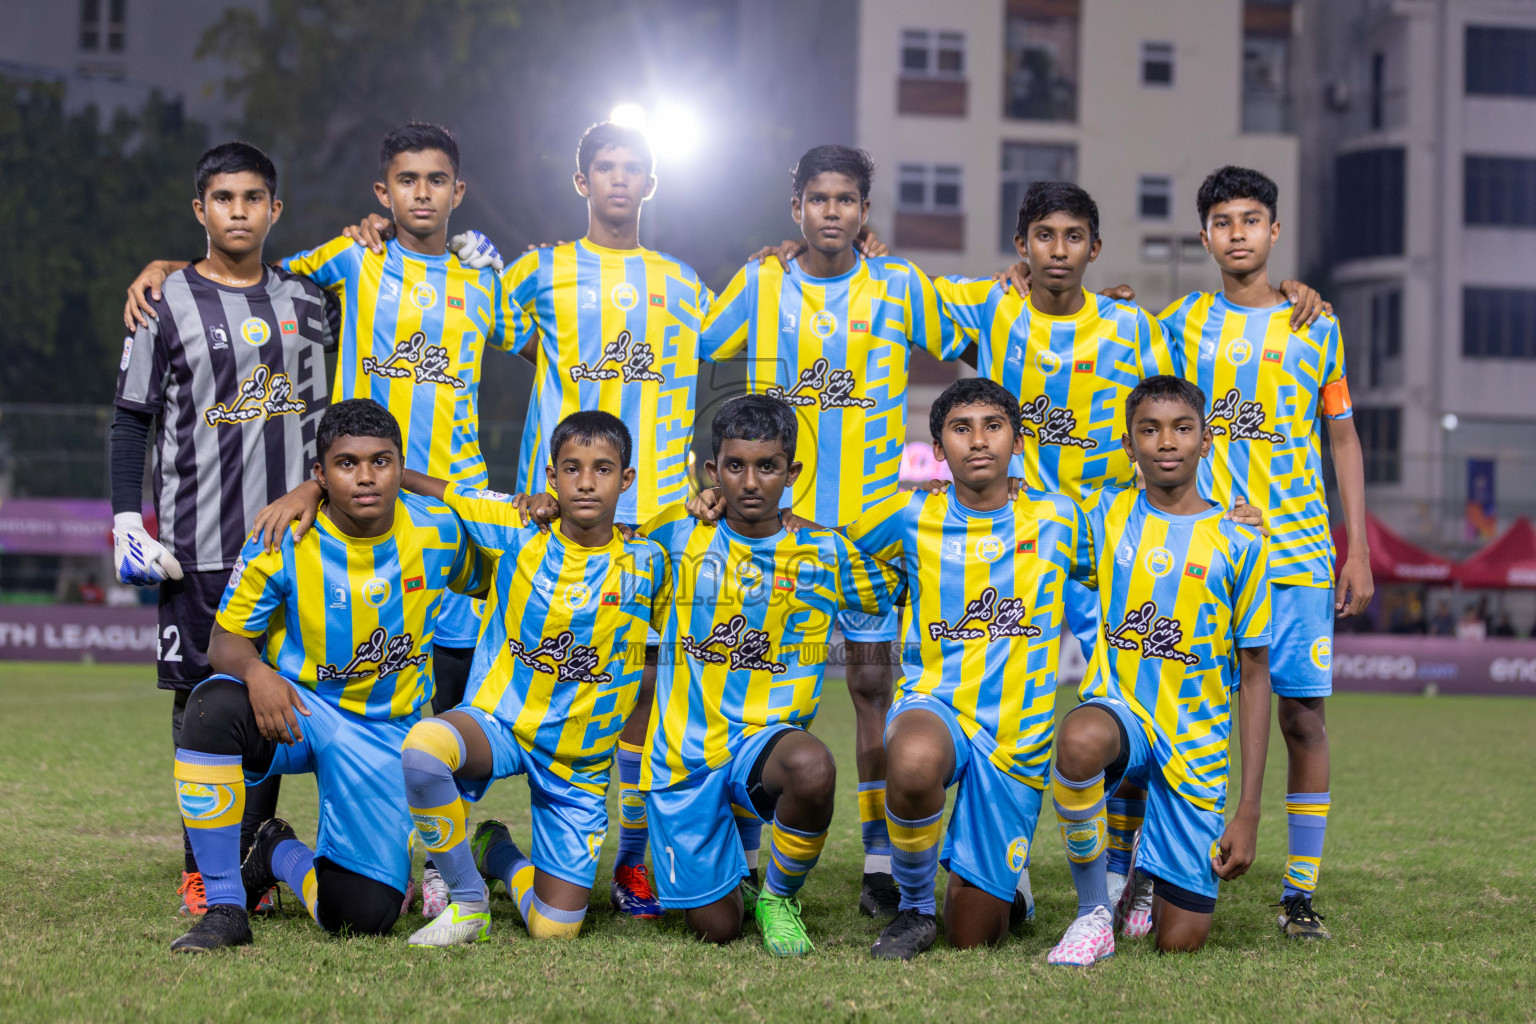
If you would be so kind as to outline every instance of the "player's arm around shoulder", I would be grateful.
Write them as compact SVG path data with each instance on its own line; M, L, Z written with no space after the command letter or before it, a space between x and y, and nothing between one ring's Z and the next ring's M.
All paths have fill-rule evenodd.
M317 247L280 259L277 264L281 270L307 277L322 287L332 291L346 280L371 254L374 259L382 260L382 255L370 253L369 249L345 236L338 236Z

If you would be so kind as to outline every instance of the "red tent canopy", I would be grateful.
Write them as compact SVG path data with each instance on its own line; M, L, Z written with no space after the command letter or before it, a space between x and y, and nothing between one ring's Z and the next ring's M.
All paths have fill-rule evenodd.
M1393 532L1371 513L1366 513L1367 542L1370 548L1371 571L1376 582L1427 583L1450 583L1455 567L1449 559L1417 547ZM1337 565L1341 567L1347 555L1347 537L1342 521L1332 529L1337 552Z
M1536 587L1536 530L1528 519L1520 517L1502 535L1456 567L1454 576L1457 581L1468 587L1500 588L1509 587Z

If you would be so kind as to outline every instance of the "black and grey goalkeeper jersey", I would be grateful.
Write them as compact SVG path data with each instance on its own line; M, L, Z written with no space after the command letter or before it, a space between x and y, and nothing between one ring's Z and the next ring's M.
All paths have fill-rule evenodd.
M154 415L153 480L159 539L188 571L215 571L233 566L258 510L310 476L318 419L329 401L323 352L334 347L336 334L323 290L305 278L267 266L260 284L243 288L216 284L189 266L165 279L155 321L124 340L115 404Z

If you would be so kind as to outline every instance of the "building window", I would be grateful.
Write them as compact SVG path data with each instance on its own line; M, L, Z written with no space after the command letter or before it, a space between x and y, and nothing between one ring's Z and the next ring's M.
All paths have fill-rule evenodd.
M965 74L965 37L963 33L950 31L906 30L902 33L902 51L901 72L904 77L930 78L962 78Z
M1405 174L1404 150L1399 147L1355 152L1339 156L1335 162L1335 210L1334 214L1335 246L1339 260L1402 255L1404 246Z
M1536 227L1536 159L1467 155L1464 164L1464 220L1467 225L1491 225L1521 227Z
M1023 143L1004 143L1002 150L1001 187L1001 212L999 238L1000 252L1015 253L1014 237L1017 232L1017 216L1025 194L1030 185L1038 181L1075 181L1077 176L1077 159L1075 146L1070 145Z
M1536 97L1536 30L1503 26L1468 26L1465 31L1465 90L1471 95Z
M946 213L958 213L961 209L961 192L962 170L956 165L902 164L899 171L898 186L898 207L905 210Z
M1080 8L1078 0L1008 0L1005 33L1005 115L1016 119L1071 122L1077 120Z
M1174 48L1172 43L1162 42L1143 42L1141 49L1141 80L1143 85L1160 86L1172 86L1174 82Z
M117 53L124 49L124 28L126 0L81 0L79 46L81 50L95 52L107 51Z
M1536 290L1466 287L1463 293L1463 329L1462 352L1465 357L1536 360Z
M1401 409L1394 407L1355 407L1354 421L1364 455L1365 483L1370 484L1395 484L1401 480Z
M1370 324L1368 374L1368 385L1373 388L1399 383L1399 374L1387 372L1398 369L1396 362L1402 355L1401 330L1401 290L1397 286L1372 293L1370 304Z
M1171 178L1164 176L1141 175L1138 180L1138 199L1137 203L1138 215L1141 219L1160 220L1169 218L1171 213L1172 183Z

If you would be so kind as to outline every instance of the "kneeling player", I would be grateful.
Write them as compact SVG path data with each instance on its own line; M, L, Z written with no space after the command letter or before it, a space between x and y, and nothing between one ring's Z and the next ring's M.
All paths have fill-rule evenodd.
M667 561L659 546L638 536L626 542L613 530L621 495L634 484L631 435L620 419L602 411L581 411L564 418L551 433L547 478L555 490L560 522L553 531L523 525L523 513L507 497L408 473L408 487L441 496L462 519L474 542L495 563L480 642L473 662L466 703L411 728L403 752L405 787L415 825L453 895L446 910L409 938L412 946L443 946L485 940L490 928L487 879L504 881L532 937L573 938L586 912L607 823L605 794L618 735L638 696L647 632L655 612L665 608L669 590ZM461 796L479 801L494 780L526 774L532 799L532 860L520 851L501 822L485 821L470 838Z
M1092 542L1083 512L1065 495L1027 489L1010 501L1009 461L1022 448L1020 402L991 379L974 378L952 384L933 404L929 417L935 455L951 467L955 487L947 494L912 493L895 496L863 514L847 532L862 550L905 568L909 600L900 695L887 716L887 821L893 849L893 870L900 889L900 911L871 950L875 958L908 960L931 946L938 932L934 888L940 862L950 871L944 909L946 935L951 945L963 948L1000 942L1026 906L1015 888L1026 865L1046 782L1065 592L1069 579L1091 584ZM939 847L946 787L958 789L942 855Z
M1052 791L1079 900L1079 915L1047 958L1052 964L1086 966L1115 952L1106 876L1107 824L1104 795L1128 779L1150 791L1136 866L1153 879L1152 921L1160 951L1199 950L1209 933L1219 882L1245 874L1254 856L1269 725L1269 595L1266 542L1259 532L1224 519L1221 508L1199 495L1196 473L1211 444L1203 392L1190 382L1160 375L1138 385L1126 399L1127 446L1145 481L1145 491L1106 487L1090 500L1089 518L1095 540L1102 626L1079 706L1065 718L1059 731ZM1243 761L1242 791L1234 821L1224 825L1231 695L1242 680L1238 712Z
M645 794L658 891L663 907L685 909L689 928L708 941L724 943L741 935L744 902L739 886L748 869L735 818L747 814L771 825L769 862L754 912L770 954L795 957L812 951L795 897L820 855L832 815L836 766L823 743L805 731L819 703L830 632L840 609L884 614L893 604L898 577L830 530L783 528L779 500L802 469L795 459L797 419L788 403L763 395L746 395L725 404L714 417L708 470L723 491L727 511L718 526L701 524L678 506L647 526L644 532L668 553L674 580L640 783Z
M399 491L402 461L398 423L373 400L353 399L331 406L320 421L314 475L327 497L313 528L298 542L285 530L280 548L266 553L258 536L248 541L222 598L208 651L216 675L192 691L174 767L179 803L205 882L209 912L171 946L174 952L201 952L252 941L246 909L280 878L287 883L326 931L384 934L399 916L410 867L408 844L411 822L400 777L401 744L431 694L430 653L437 608L447 587L468 594L482 590L483 563L460 523L448 507ZM242 866L239 856L239 829L247 782L306 771L317 775L320 803L319 842L312 853L279 818L262 825ZM267 634L264 659L252 641Z

